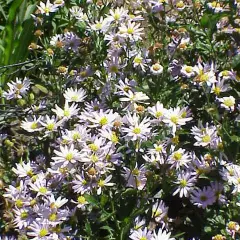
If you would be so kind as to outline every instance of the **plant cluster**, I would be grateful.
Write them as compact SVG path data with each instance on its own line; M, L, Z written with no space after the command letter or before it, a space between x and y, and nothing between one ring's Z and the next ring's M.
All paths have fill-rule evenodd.
M185 240L210 239L215 240L240 239L240 220L239 216L240 196L240 39L240 1L170 0L56 0L36 1L25 0L21 1L9 1L0 7L2 27L0 46L1 97L0 114L0 222L0 239L65 240L69 239L162 240Z

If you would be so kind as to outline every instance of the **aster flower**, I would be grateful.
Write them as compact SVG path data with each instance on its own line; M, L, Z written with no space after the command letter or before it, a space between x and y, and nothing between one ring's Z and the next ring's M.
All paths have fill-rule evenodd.
M181 74L186 77L189 78L193 77L197 74L196 73L195 67L190 66L186 65L183 65L181 70Z
M86 180L83 174L81 175L76 175L75 177L76 179L71 183L73 183L73 187L72 187L74 191L74 192L78 193L83 194L90 191L91 189L90 183Z
M124 127L123 126L122 131L127 134L125 136L129 139L133 141L147 139L150 134L151 130L150 126L150 122L148 118L144 118L140 123L140 120L136 114L134 114L131 116L130 114L126 116L126 120L128 125L128 127Z
M228 203L227 202L226 195L225 197L222 193L224 189L223 183L222 185L220 182L212 182L210 183L212 190L213 190L216 197L216 199L220 205Z
M73 143L70 147L66 146L60 146L60 151L54 150L54 152L57 156L51 158L55 161L56 164L62 165L62 163L65 167L68 163L74 164L78 160L82 157L81 156L78 150L74 148L74 147Z
M226 229L229 234L230 234L233 239L235 239L235 235L237 231L238 232L240 228L239 224L237 222L231 221L227 224Z
M81 88L79 89L68 88L63 95L64 95L66 101L71 102L83 102L86 97L86 91Z
M192 191L191 196L191 201L192 203L200 208L206 209L205 208L210 205L211 205L216 201L216 197L214 193L214 192L211 187L205 187L202 189L196 189Z
M172 153L167 160L167 163L170 164L171 164L171 168L181 169L179 168L183 167L188 168L188 166L191 161L192 160L190 155L184 149L180 148L178 150L174 150L173 151L174 147L172 147L173 152Z
M196 180L196 176L191 172L182 172L178 174L177 181L173 182L177 185L177 187L174 192L173 195L179 194L180 198L184 197L188 197L190 192L193 190L197 179Z
M22 80L18 78L17 77L15 82L13 81L7 83L7 84L9 88L8 92L4 91L3 93L3 97L4 97L8 100L16 98L17 99L21 98L26 95L26 94L30 87L31 81L26 77Z
M22 163L16 164L16 168L14 168L12 169L15 174L19 176L17 177L23 178L28 177L26 176L31 177L32 177L34 173L33 174L33 169L30 162L27 162L26 165L23 161Z
M154 220L158 223L159 223L167 216L168 210L169 209L162 200L158 201L152 206L152 218L154 218Z
M151 231L148 230L146 226L145 228L140 228L136 230L133 230L133 231L129 237L130 239L135 240L151 240L152 235Z
M35 240L46 240L50 239L51 230L50 229L50 225L46 222L47 223L42 223L34 221L29 227L29 231L27 233L28 236L33 237L30 239Z
M26 117L24 122L23 120L21 124L21 128L22 128L27 131L30 132L34 132L41 131L42 129L40 122L41 122L41 116L38 118L35 117L37 116L33 116L33 119L28 119Z
M172 127L172 131L173 135L175 135L177 127L187 124L185 123L192 120L192 117L185 117L186 110L184 109L180 109L180 107L178 107L176 108L170 109L165 111L164 114L163 122L169 125L169 127Z
M114 122L118 116L118 114L113 112L113 110L111 110L104 112L101 108L99 112L96 112L98 111L93 112L86 117L82 116L82 118L87 120L90 121L91 124L88 126L93 127L100 127L103 129L110 128L113 126Z
M52 109L52 111L56 113L56 115L60 118L66 119L70 119L73 116L77 115L79 110L77 104L73 103L70 107L68 101L65 101L65 104L63 109L61 108L57 105L55 105L55 109Z
M144 186L145 187L147 180L145 173L146 173L146 167L143 165L142 165L138 168L136 163L135 169L134 167L133 171L126 167L122 168L124 169L124 172L122 174L125 179L127 182L127 187L131 187L135 188L139 190L143 190Z
M225 83L225 80L218 80L217 82L213 83L212 87L211 88L211 93L213 93L218 96L221 94L219 93L230 91L228 90L232 90L231 89L230 85Z
M41 14L46 14L44 15L49 16L50 13L55 12L58 10L58 6L54 4L51 4L49 0L47 0L46 4L42 2L40 2L40 6L37 6Z
M127 17L128 11L126 8L125 10L122 6L121 8L117 7L116 9L110 9L109 14L107 17L107 19L111 24L111 22L115 22L117 23L121 22Z
M73 52L77 52L78 50L78 48L80 44L80 39L75 33L71 32L66 32L64 35L63 44L64 42L64 47L66 51L72 50Z
M217 82L215 72L215 67L213 63L209 64L201 64L199 61L197 66L195 66L195 70L197 74L195 78L194 79L195 84L199 84L197 85L201 86L205 83L208 85L206 86L210 86L214 83Z
M36 192L37 194L37 196L43 196L50 195L51 193L51 191L47 185L47 181L44 175L45 174L41 174L40 176L39 174L37 180L33 183L29 183L29 185L32 191Z
M158 232L154 231L153 234L153 238L152 236L151 240L175 240L175 238L170 238L171 232L167 232L167 231L160 228L159 228Z
M110 176L107 176L104 180L100 178L97 182L97 194L100 195L102 191L102 188L106 186L114 186L115 184L116 183L111 183L110 180L112 179L112 175L108 175Z
M197 141L197 142L194 143L194 146L201 146L205 147L209 145L212 145L214 140L217 138L217 130L215 126L209 126L209 125L207 122L205 127L204 128L201 124L201 128L195 127L197 126L192 127L191 132L191 133Z
M162 104L158 101L155 106L151 107L148 107L148 111L156 120L153 121L157 123L161 122L164 116L164 114L166 110L163 105L164 104Z
M130 89L128 92L124 92L122 93L126 96L121 98L120 97L120 101L128 102L133 103L137 102L141 103L149 99L149 97L145 94L141 92L132 92Z
M154 75L160 75L163 71L163 66L158 63L156 63L151 66L150 67L150 72Z
M234 111L235 105L235 98L233 96L229 96L229 97L218 98L218 99L221 103L221 107L222 107L231 112L232 111Z
M123 23L121 23L121 26L119 28L119 33L124 36L129 38L130 41L137 41L142 39L141 35L143 35L143 28L140 28L141 24L139 22L138 24L134 22L130 21L128 21L127 24Z

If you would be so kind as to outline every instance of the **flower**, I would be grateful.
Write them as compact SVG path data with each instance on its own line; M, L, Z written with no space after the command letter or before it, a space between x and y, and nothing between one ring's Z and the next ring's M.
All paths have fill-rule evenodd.
M71 102L83 102L86 97L86 91L81 88L79 89L68 88L63 95L64 95L66 101Z
M79 160L81 156L78 150L74 148L74 147L73 143L70 147L66 146L60 146L60 151L54 150L54 152L57 156L51 158L56 162L54 163L59 164L57 165L62 166L62 163L64 166L70 163L74 164L77 160Z
M128 127L124 127L123 126L122 131L127 134L124 136L133 141L147 139L150 134L151 130L150 125L150 119L146 118L144 118L140 123L140 120L136 114L135 112L133 115L128 114L126 117L126 120Z
M175 238L170 238L171 232L167 233L167 232L166 230L162 231L164 230L160 228L159 229L157 234L155 230L153 233L153 238L152 236L151 240L175 240Z
M192 120L192 117L185 117L186 113L186 109L180 109L180 107L175 108L171 109L165 111L164 115L163 122L169 125L169 127L172 127L172 131L173 135L175 135L177 127L180 126L185 125L188 121Z
M145 228L140 228L136 230L133 230L133 231L129 237L130 239L135 240L150 240L152 236L151 231L148 230L146 226Z
M180 167L185 166L187 169L189 162L193 159L191 159L189 154L184 152L186 151L185 150L181 148L180 147L177 151L173 151L172 153L167 160L167 163L171 164L171 168L181 169L180 168ZM174 149L174 147L171 148Z
M28 119L26 117L24 122L23 120L21 124L21 128L22 128L27 131L30 132L32 132L41 131L42 129L40 122L41 122L41 115L37 120L36 116L33 116L33 119Z
M168 210L168 206L167 208L165 204L161 199L160 202L158 200L152 207L152 216L157 223L159 223L167 216Z
M137 23L130 21L128 21L127 24L123 23L121 23L121 26L119 28L119 33L124 36L129 38L130 41L137 41L142 39L141 35L143 34L143 28L140 28L140 23L137 24Z
M79 110L77 105L78 104L74 103L70 106L69 107L69 102L67 101L65 101L65 104L63 109L60 108L56 103L55 107L56 108L51 110L56 113L56 115L60 118L67 119L69 119L73 116L77 115Z
M234 111L235 105L235 98L233 96L229 96L229 97L218 98L218 99L221 103L221 107L222 107L231 112L232 111Z
M194 143L194 146L201 146L205 147L209 145L212 146L217 137L217 128L214 126L209 126L209 125L207 122L205 127L204 128L201 124L201 128L195 127L197 126L192 127L191 132L191 133L197 141L197 142Z
M158 63L154 63L156 64L153 64L150 68L151 73L154 75L160 75L163 71L163 66Z
M174 195L178 194L178 192L181 199L184 195L184 197L188 197L190 192L192 191L195 185L196 181L196 176L194 176L192 172L188 171L190 172L182 172L178 174L177 181L173 182L178 186L175 190L173 194Z
M8 92L4 91L3 93L3 97L4 97L8 100L16 98L21 98L26 95L26 94L30 87L31 82L30 81L26 76L23 80L16 78L16 82L12 81L8 83L7 84L9 88Z
M37 6L41 14L46 14L44 15L49 16L49 13L54 12L56 12L58 10L58 6L54 4L51 4L49 0L47 0L46 4L42 2L40 2L40 6Z
M116 183L112 183L108 182L112 179L112 175L110 175L105 178L107 179L104 179L104 180L100 178L97 183L97 189L98 187L97 192L97 194L100 195L102 191L102 188L105 186L114 186L115 184Z
M202 189L196 189L192 191L190 199L193 204L199 207L204 209L208 206L213 204L216 200L216 196L215 196L214 192L211 187L207 186L209 187L205 187Z
M153 121L155 122L161 122L164 116L164 114L166 110L163 105L164 104L162 104L158 101L155 106L152 107L148 107L148 112L157 119L155 120Z
M41 222L43 223L34 221L29 227L29 231L27 233L28 236L33 237L30 239L35 240L45 240L50 239L50 236L49 236L51 232L50 231L50 225L47 223Z

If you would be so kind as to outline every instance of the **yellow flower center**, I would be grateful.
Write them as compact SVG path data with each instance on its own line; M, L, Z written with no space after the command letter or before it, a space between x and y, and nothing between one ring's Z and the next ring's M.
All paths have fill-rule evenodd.
M83 196L79 196L77 200L79 202L77 203L84 204L87 202L85 198Z
M133 133L136 134L140 134L141 133L141 129L137 127L133 129Z
M163 113L159 111L158 110L155 114L155 117L158 118L163 116Z
M52 131L54 128L55 124L54 123L50 123L46 126L47 130Z
M183 1L179 1L176 5L177 8L183 8L185 6Z
M187 185L187 181L184 179L183 178L180 182L181 187L186 187Z
M39 237L42 237L40 238L47 236L48 234L48 230L44 228L42 228L39 233Z
M154 71L157 71L161 69L161 66L158 64L154 64L152 67Z
M89 144L89 148L94 152L96 152L99 148L96 144L92 143L93 144Z
M73 101L77 101L78 100L78 96L76 95L75 95L71 97L72 102Z
M200 200L204 202L205 200L206 202L207 198L205 195L201 195L203 196L200 196Z
M172 115L170 119L171 121L172 122L175 124L177 124L179 119L179 117L175 115L173 117Z
M223 103L224 103L224 105L228 106L226 107L230 107L234 106L235 102L233 99L229 98L227 99L225 99Z
M99 158L98 159L97 155L93 154L91 157L91 160L93 163L98 162Z
M140 173L138 169L136 167L134 170L133 168L132 174L138 176Z
M134 60L135 63L140 64L142 63L143 58L141 57L135 57Z
M23 205L23 201L21 199L17 199L15 203L18 208L21 208Z
M202 141L205 143L207 143L211 141L211 137L208 135L206 135L202 137Z
M134 33L134 29L132 28L128 28L127 31L128 34L133 34Z
M45 7L44 10L45 13L49 13L50 12L50 8L49 7Z
M81 138L81 135L77 132L75 133L74 133L72 137L74 141L75 141Z
M175 152L173 156L174 160L178 161L181 160L182 156L183 155L179 152L176 152L176 154Z
M30 128L34 130L35 129L37 129L38 125L36 122L33 122L30 127Z
M69 117L70 116L70 112L69 109L64 109L64 112L63 113L65 117Z
M28 212L25 211L20 214L21 219L26 219L28 216Z
M67 153L65 157L65 158L67 161L71 161L73 158L73 153Z
M190 66L187 66L186 65L185 70L187 73L191 73L193 70L194 69Z
M114 143L118 143L118 139L119 140L116 134L117 133L113 133L111 137L111 141Z
M221 89L219 87L215 87L214 90L213 90L216 95L219 95L221 93Z
M56 221L57 219L57 214L56 213L52 213L50 214L48 219L51 221Z
M44 187L40 187L39 190L40 193L45 194L47 193L47 188Z
M107 124L108 124L108 121L107 117L104 117L100 119L99 123L102 127L103 126Z
M99 180L98 185L99 187L103 187L105 184L104 180Z

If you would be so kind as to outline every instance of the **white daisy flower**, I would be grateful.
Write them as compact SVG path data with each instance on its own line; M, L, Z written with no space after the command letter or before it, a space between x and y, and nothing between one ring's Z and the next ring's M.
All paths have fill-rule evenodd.
M229 111L234 111L235 107L235 98L233 96L229 96L229 97L218 98L218 99L221 103L221 107L222 107Z
M68 88L63 95L64 95L66 101L71 102L83 102L86 97L86 91L83 89L82 88L78 89Z

